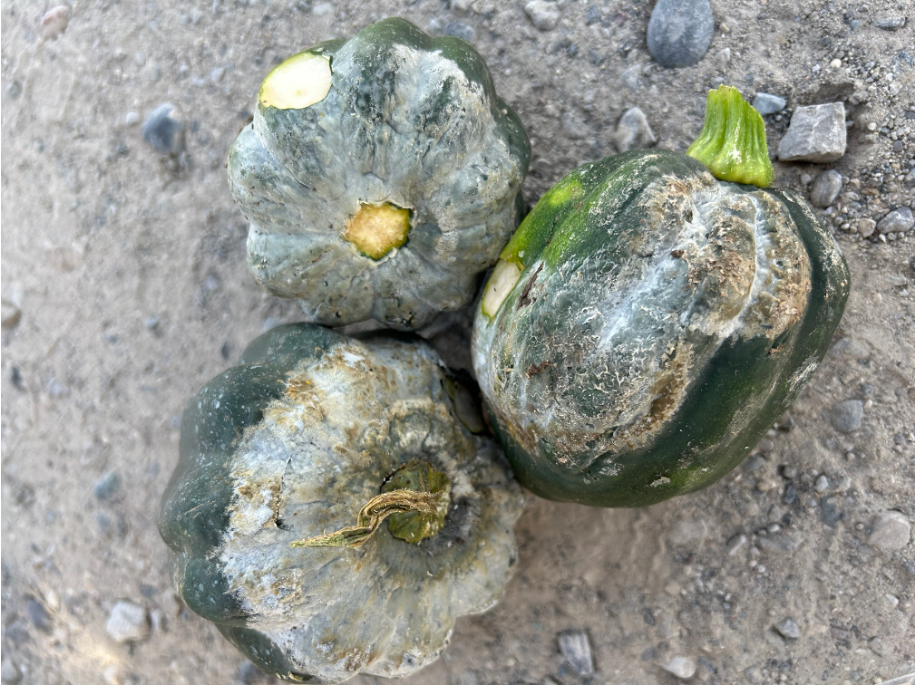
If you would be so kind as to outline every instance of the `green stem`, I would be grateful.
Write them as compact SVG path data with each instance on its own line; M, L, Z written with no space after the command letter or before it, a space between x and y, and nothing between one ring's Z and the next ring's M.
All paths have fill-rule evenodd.
M773 182L774 172L767 151L765 126L761 116L750 104L745 101L737 89L722 85L717 90L708 92L705 120L701 133L688 150L686 154L702 162L716 178L721 180L767 187Z

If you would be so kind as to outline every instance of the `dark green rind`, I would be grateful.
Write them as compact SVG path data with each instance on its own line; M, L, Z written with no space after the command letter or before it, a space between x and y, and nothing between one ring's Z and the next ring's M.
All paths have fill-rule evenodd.
M262 408L285 392L284 374L303 359L316 359L342 336L319 326L295 324L275 328L259 337L243 353L240 363L206 385L188 402L182 421L178 464L164 493L158 524L160 535L173 552L172 573L174 584L190 608L211 621L239 623L243 619L238 601L229 594L227 581L219 570L219 562L208 557L216 550L229 523L228 509L233 495L230 479L226 478L228 464L233 458L233 446L248 427L258 424L262 418Z
M315 684L324 683L319 679L310 675L298 673L282 651L273 641L263 634L255 630L237 626L231 626L224 624L216 624L221 634L234 645L254 664L264 672L294 683Z
M811 262L811 288L804 316L773 342L764 337L726 339L702 370L698 370L679 411L645 449L600 457L583 471L572 471L553 460L554 448L543 441L537 454L529 454L514 441L505 424L488 408L488 414L519 482L536 494L549 499L609 507L645 506L713 484L739 464L771 425L787 410L825 353L842 315L849 290L849 271L838 247L803 200L793 193L767 189L791 214ZM577 259L608 248L609 234L586 220L591 202L603 190L610 175L617 202L608 212L617 223L637 220L627 214L628 207L656 174L686 175L704 169L698 162L678 153L637 151L585 166L561 180L528 216L500 257L526 268L541 260L550 269L562 259L573 266ZM604 476L597 471L610 460L624 468L616 476ZM549 313L542 313L540 337L549 338ZM507 298L501 308L516 308L516 293ZM746 192L760 191L754 186L735 186ZM523 271L519 284L531 276ZM557 331L564 331L558 322L553 323Z

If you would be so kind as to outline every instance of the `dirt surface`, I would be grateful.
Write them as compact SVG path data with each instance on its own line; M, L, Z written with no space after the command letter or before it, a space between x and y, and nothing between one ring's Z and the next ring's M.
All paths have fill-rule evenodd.
M626 108L640 106L662 147L683 150L700 130L706 90L722 83L786 98L789 111L765 118L773 153L796 107L842 100L850 128L847 153L832 165L776 164L776 185L806 192L818 172L833 167L845 177L840 197L825 214L849 262L854 286L836 343L807 391L745 463L711 489L643 509L606 511L533 498L516 528L521 558L503 601L487 614L460 620L444 657L411 679L411 683L679 683L875 683L914 672L914 415L913 231L862 238L889 210L913 204L913 10L912 3L712 0L717 29L704 59L695 67L662 71L645 49L651 2L563 2L557 27L540 32L520 4L481 0L398 2L150 2L78 1L42 22L49 3L2 3L2 545L2 669L4 682L210 683L265 680L210 624L184 609L169 589L166 548L155 529L159 501L177 457L178 422L184 403L201 385L233 363L247 342L272 325L299 319L298 306L260 293L244 265L246 225L230 199L224 166L228 146L253 109L257 86L272 65L316 41L347 35L384 16L402 15L428 31L464 34L489 62L499 93L516 109L531 135L534 161L524 190L529 204L575 165L615 153L614 129ZM164 156L140 137L143 119L167 101L186 125L184 150ZM581 676L559 650L558 633L583 629L589 637L595 672ZM468 365L466 330L455 324L427 332L452 363ZM865 417L853 431L838 431L836 403L861 400ZM139 605L139 619L105 628L120 599Z

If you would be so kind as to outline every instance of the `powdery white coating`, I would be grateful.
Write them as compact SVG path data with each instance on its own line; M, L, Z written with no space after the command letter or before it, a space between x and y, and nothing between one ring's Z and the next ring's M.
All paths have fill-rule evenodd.
M268 636L301 672L332 683L362 673L391 678L408 676L436 658L447 643L457 616L488 610L502 592L517 559L512 527L520 513L524 500L492 440L471 435L453 416L438 359L430 348L390 340L365 342L347 340L331 348L320 360L302 365L287 376L287 394L266 408L262 422L248 429L240 440L230 475L235 493L230 508L230 523L217 553L232 594L239 599L249 627ZM394 538L385 523L362 548L290 548L292 542L354 525L358 509L377 494L386 477L411 458L424 459L447 475L451 483L451 501L444 529L436 536L414 545Z
M309 320L328 325L340 325L374 318L400 329L419 329L441 311L460 309L472 299L477 274L492 265L517 224L516 198L528 163L509 143L506 130L520 127L501 101L440 52L394 43L386 47L365 45L359 35L340 48L331 59L332 85L325 99L303 110L278 110L258 106L253 122L241 131L230 152L229 175L233 196L250 223L247 260L257 282L274 295L299 299ZM361 204L389 203L412 211L408 243L373 261L342 237L348 219L357 213ZM367 74L362 52L371 50L376 72Z
M650 443L678 411L689 390L694 370L701 369L730 337L776 339L802 317L810 290L810 262L786 209L766 193L719 182L705 172L692 178L659 177L636 199L646 220L632 231L615 226L614 202L628 194L610 188L591 205L589 222L608 221L609 245L549 266L539 261L528 266L494 318L476 317L474 336L474 366L484 397L523 449L533 454L544 450L545 440L559 463L579 472L593 465L598 474L613 475L621 469L612 458ZM737 413L731 425L738 427L758 408L749 406ZM571 331L576 335L537 334L541 322L545 331ZM524 305L522 294L537 306ZM570 322L563 328L553 320Z

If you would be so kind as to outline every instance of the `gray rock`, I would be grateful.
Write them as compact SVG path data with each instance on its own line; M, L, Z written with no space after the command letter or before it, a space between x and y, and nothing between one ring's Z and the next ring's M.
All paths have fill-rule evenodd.
M788 130L780 142L778 148L778 158L783 161L831 162L843 156L846 146L845 110L842 102L830 103L797 108L793 113Z
M829 486L829 481L825 475L821 474L816 480L814 486L814 490L819 493L823 492L827 490Z
M0 678L4 684L17 684L21 682L22 674L18 666L8 656L4 656L0 665Z
M25 609L31 623L38 629L47 633L51 631L52 625L52 619L47 610L41 602L34 598L29 598L26 602Z
M830 419L831 423L836 430L842 432L852 432L858 429L861 425L864 415L864 406L862 401L857 399L851 399L835 403L830 411Z
M632 66L623 71L620 77L620 83L634 91L638 90L640 85L640 76L642 75L643 67L642 63Z
M221 82L226 72L225 67L220 66L212 69L210 73L210 81L215 84Z
M0 303L0 325L4 330L14 328L18 325L21 318L21 309L14 304L5 300Z
M66 29L69 22L69 7L63 5L59 5L47 11L40 20L39 33L43 39L49 40L58 36Z
M760 537L757 543L757 547L764 551L780 554L787 554L795 551L801 546L802 540L795 536L783 532L775 535Z
M675 656L665 664L661 665L664 670L678 678L684 680L692 678L696 671L696 663L692 658L680 656Z
M742 532L731 537L726 543L726 550L728 555L731 556L737 553L747 542L747 536Z
M100 500L106 500L112 497L117 491L120 485L120 478L117 472L111 471L101 477L95 484L93 488L93 492L96 498Z
M815 207L824 208L829 207L836 199L842 187L843 182L841 174L834 170L827 170L820 173L815 180L810 195L810 201Z
M889 31L893 31L903 27L906 23L906 19L905 15L900 17L892 17L880 18L874 21L874 25L878 28Z
M142 127L142 136L145 141L161 152L177 155L183 151L185 142L183 122L173 115L175 109L173 105L165 103L153 110L147 118Z
M533 0L525 6L524 10L536 28L541 31L549 31L555 28L560 20L561 14L557 3L544 0Z
M587 631L580 629L561 631L557 636L560 651L573 668L581 676L591 675L594 670L591 646Z
M714 20L709 0L658 0L652 12L648 26L647 41L649 51L652 56L662 67L669 68L685 67L697 64L707 52L714 32Z
M858 220L856 224L856 228L859 235L865 238L871 237L875 233L876 227L876 223L873 219L865 217Z
M125 114L124 122L126 126L133 126L140 122L140 116L138 112L134 111L130 111Z
M649 125L645 115L641 109L636 106L625 111L618 123L614 136L614 142L619 152L624 152L634 149L646 148L656 143L656 138Z
M878 514L873 521L871 527L871 532L868 539L868 544L874 547L889 550L899 550L905 548L910 540L910 525L906 516L897 511L889 510Z
M444 28L444 33L449 36L458 37L468 42L469 42L474 38L475 34L474 28L467 24L456 21L449 21Z
M754 98L752 105L761 115L775 114L785 109L787 103L785 99L778 96L766 93L760 92Z
M679 518L673 525L668 535L668 540L675 545L685 545L694 542L702 541L708 536L708 528L705 521L701 519L687 519Z
M150 625L146 609L130 601L121 600L114 604L106 624L106 631L110 637L119 643L138 642L146 639L149 635Z
M906 206L902 206L890 212L886 215L878 222L877 227L878 231L882 234L886 234L891 232L898 233L907 231L914 226L914 215L912 210Z
M785 618L777 624L774 627L779 634L785 638L794 640L800 638L800 629L796 622L790 618Z

